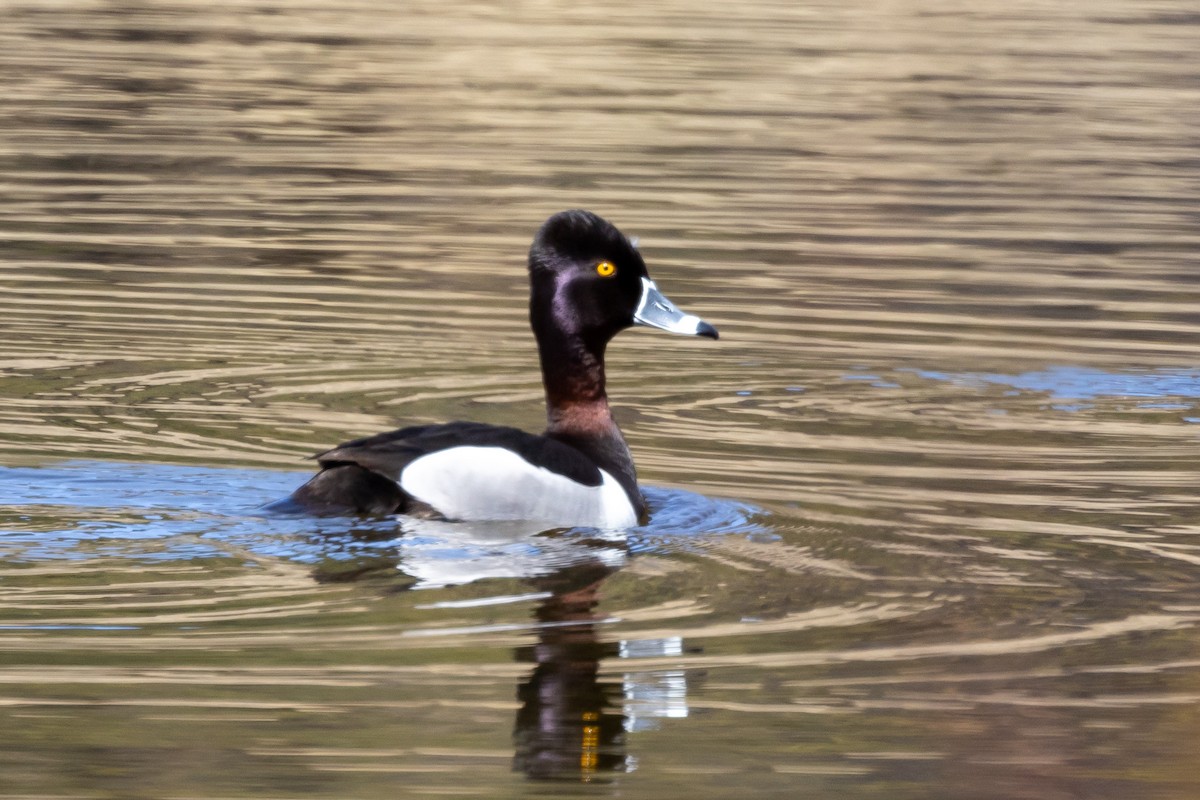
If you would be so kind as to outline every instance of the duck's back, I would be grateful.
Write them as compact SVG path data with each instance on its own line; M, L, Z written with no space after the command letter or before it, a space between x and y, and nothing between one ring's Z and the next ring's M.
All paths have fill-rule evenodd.
M515 428L467 422L454 422L445 424L415 426L348 442L316 456L323 470L290 497L290 505L311 513L426 514L457 520L547 520L559 526L627 527L636 524L641 509L618 480L578 448L551 437L534 435Z

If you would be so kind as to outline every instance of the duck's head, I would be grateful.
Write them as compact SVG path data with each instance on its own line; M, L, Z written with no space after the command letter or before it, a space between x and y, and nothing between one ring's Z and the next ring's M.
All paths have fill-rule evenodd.
M610 223L588 211L572 210L558 213L549 218L538 231L529 254L531 286L531 321L537 336L575 334L601 346L623 329L635 325L644 325L680 334L719 338L716 328L693 315L683 313L661 293L649 276L642 257L632 242Z

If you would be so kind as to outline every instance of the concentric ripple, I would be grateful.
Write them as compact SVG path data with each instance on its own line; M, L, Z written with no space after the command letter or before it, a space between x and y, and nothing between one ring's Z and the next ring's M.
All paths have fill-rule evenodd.
M607 3L144 2L65 2L4 5L0 155L0 793L14 797L363 798L609 794L635 798L1195 798L1200 674L1197 520L1198 185L1195 179L1200 25L1193 3ZM349 438L402 425L459 418L541 429L543 395L527 319L526 249L533 231L554 210L590 207L638 237L654 279L677 303L721 329L719 343L631 330L608 348L609 393L651 501L651 523L618 536L593 532L273 517L258 510L307 478L306 456Z

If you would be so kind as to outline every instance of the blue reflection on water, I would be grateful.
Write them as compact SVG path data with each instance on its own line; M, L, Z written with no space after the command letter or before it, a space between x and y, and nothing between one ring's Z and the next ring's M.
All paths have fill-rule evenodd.
M273 557L314 564L377 558L390 560L424 586L468 582L485 577L518 577L554 570L579 558L602 559L615 567L630 553L686 548L689 537L736 533L767 533L759 510L747 505L674 489L645 489L652 512L650 524L618 534L578 528L546 535L539 529L512 523L473 525L412 520L405 518L367 519L269 515L260 506L289 493L306 475L292 472L79 460L42 467L0 467L0 560L16 563L53 559L125 558L152 561L244 557Z
M1043 392L1058 400L1085 400L1106 397L1150 398L1200 398L1200 370L1156 370L1112 372L1094 368L1072 366L1057 366L1041 370L1011 375L987 373L950 373L915 369L916 374L927 379L977 385L992 384L1011 386L1019 390ZM1191 404L1146 403L1139 406L1149 408L1192 408ZM1060 406L1064 410L1076 410L1087 406Z

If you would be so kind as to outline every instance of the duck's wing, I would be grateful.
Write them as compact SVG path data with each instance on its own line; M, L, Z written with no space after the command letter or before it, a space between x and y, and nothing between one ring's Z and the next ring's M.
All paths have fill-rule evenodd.
M406 466L422 457L459 448L497 448L511 452L532 466L544 469L586 486L599 486L602 481L600 469L580 451L560 441L509 427L470 422L452 422L443 424L410 427L348 442L315 456L323 468L347 464L356 464L398 482ZM464 451L463 456L467 459L472 451Z
M407 467L420 461L417 482L435 481L439 487L468 488L481 502L494 503L496 498L507 498L514 479L523 475L548 473L565 480L564 485L596 489L604 484L604 474L585 454L563 442L508 427L466 422L410 427L348 442L315 456L322 470L288 498L268 507L273 511L324 514L355 514L385 515L396 513L459 517L461 512L421 500L403 478Z

